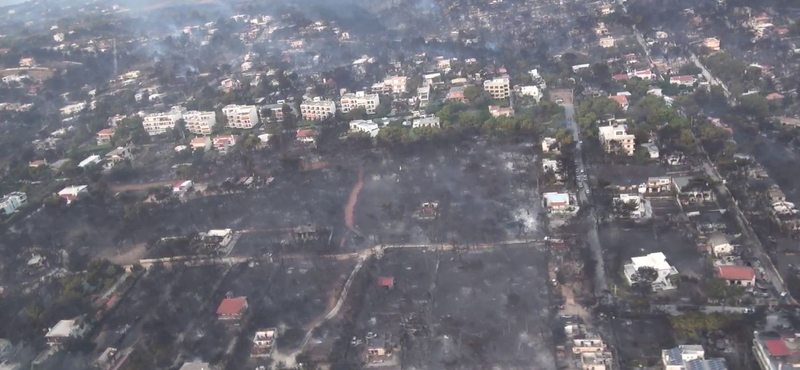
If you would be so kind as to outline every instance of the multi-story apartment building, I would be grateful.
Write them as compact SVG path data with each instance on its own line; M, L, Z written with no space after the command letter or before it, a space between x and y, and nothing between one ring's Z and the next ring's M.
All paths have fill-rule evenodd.
M383 91L388 92L394 94L402 94L407 92L407 77L403 76L391 76L386 78L385 78L381 85L383 86Z
M252 105L238 105L232 104L224 107L222 110L227 119L227 127L242 129L251 129L256 126L259 122L258 110L256 106Z
M336 111L336 106L334 101L330 100L324 100L316 96L313 100L303 102L300 106L301 114L304 119L311 120L321 120L333 116Z
M599 127L599 138L604 148L605 152L610 153L623 153L629 156L633 156L635 149L635 136L627 133L627 125L618 124L620 125L615 125Z
M492 98L497 100L509 98L511 90L510 87L510 80L508 76L503 76L488 80L484 81L484 90L486 90Z
M216 113L213 111L188 111L183 116L186 125L186 129L193 134L198 135L211 135L213 126L216 124Z
M380 104L379 95L377 94L368 94L362 91L354 93L347 93L343 95L340 102L342 112L346 113L357 108L364 108L367 114L375 114L377 106Z
M269 120L274 119L275 122L283 122L284 118L283 108L285 104L285 100L279 100L273 104L268 104L263 107L264 116L261 118L265 120Z
M173 107L170 111L161 113L153 113L144 117L143 124L144 130L151 136L165 133L167 130L175 127L177 121L183 118L183 115L186 110L182 107Z
M423 108L427 106L430 99L431 92L431 88L430 85L423 85L417 89L417 97L419 101L420 107L421 108Z

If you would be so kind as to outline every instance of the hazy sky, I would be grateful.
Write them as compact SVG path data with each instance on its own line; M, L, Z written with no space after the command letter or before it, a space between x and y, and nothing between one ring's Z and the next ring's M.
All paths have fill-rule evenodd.
M25 2L26 0L0 0L0 7L5 6L13 5Z

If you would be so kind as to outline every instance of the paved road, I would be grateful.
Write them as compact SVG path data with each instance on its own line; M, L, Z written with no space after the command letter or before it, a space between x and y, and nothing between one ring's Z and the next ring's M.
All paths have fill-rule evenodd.
M712 85L716 85L720 86L723 90L725 95L727 99L732 99L732 96L727 87L724 83L715 78L706 68L701 62L697 56L693 52L691 55L691 60L697 67L701 69L703 77Z
M735 212L739 226L746 235L751 244L750 250L756 257L766 272L764 277L774 288L779 293L787 292L783 279L775 267L770 257L766 252L762 244L755 233L749 221L743 213L716 169L710 164L710 160L704 162L704 169L707 175L713 180L718 183L718 193L725 194L733 200L730 208Z
M606 278L602 249L600 243L597 228L597 219L589 197L590 186L587 182L588 176L577 179L578 189L578 197L580 205L588 210L587 216L590 226L587 232L587 241L593 252L596 263L594 284L595 290L595 296L598 300L611 299ZM585 173L585 165L582 156L580 136L578 127L574 119L575 116L574 105L570 103L561 104L565 109L566 120L573 134L576 145L575 158L576 173Z
M753 308L747 307L725 306L698 306L696 311L708 314L713 313L735 313L742 314L746 313L753 312ZM678 316L690 311L684 310L679 310L677 305L660 305L655 307L655 308L673 316Z
M766 272L765 279L770 282L778 293L782 293L787 292L783 279L755 233L749 221L741 210L736 201L725 184L723 179L716 167L712 165L710 158L706 157L704 160L704 170L710 178L718 183L718 192L722 194L727 194L730 198L734 200L731 206L736 215L738 224L747 237L751 244L750 251L755 255ZM692 53L692 60L698 67L702 69L704 77L713 84L717 84L722 87L727 98L730 106L736 106L736 99L728 90L724 83L713 76L706 68L696 56ZM797 303L792 296L788 298L793 302Z

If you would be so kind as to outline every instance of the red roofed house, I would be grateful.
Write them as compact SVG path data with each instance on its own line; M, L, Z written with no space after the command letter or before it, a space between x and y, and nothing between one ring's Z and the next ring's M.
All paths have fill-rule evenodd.
M384 288L391 289L394 287L394 278L392 277L379 277L377 283L378 287Z
M237 136L232 134L230 135L218 135L212 138L212 147L216 150L221 154L227 154L228 150L236 144Z
M113 137L115 132L114 129L109 128L105 128L100 131L96 134L97 145L107 145L111 143Z
M514 109L511 107L502 107L494 105L490 105L488 109L492 117L510 117L514 115Z
M629 106L628 98L624 95L613 95L608 97L610 99L615 101L621 106L623 110L627 110Z
M624 81L629 79L627 78L629 78L627 74L620 74L613 76L613 78L616 81Z
M645 69L641 70L636 70L632 73L634 77L638 77L644 80L651 80L656 77L655 76L653 72L649 69Z
M632 53L622 56L628 64L634 64L639 62L639 59L637 55Z
M298 129L296 136L296 140L301 143L308 144L312 144L312 145L316 143L316 138L317 134L315 129L309 128L305 128L303 129Z
M790 355L790 351L784 340L780 339L770 339L768 340L764 340L764 343L769 351L770 355L777 357L784 357Z
M749 287L755 284L755 271L752 267L744 266L718 266L718 274L720 278L726 280L729 285L736 285Z
M800 343L797 342L798 335L793 333L784 333L777 337L773 335L762 335L758 332L754 332L753 351L761 369L768 370L787 370L800 368Z
M236 297L234 298L227 298L222 301L218 308L216 312L219 320L237 320L241 319L248 308L247 297Z
M777 100L781 100L785 97L781 94L776 92L774 92L767 95L766 98L768 101Z

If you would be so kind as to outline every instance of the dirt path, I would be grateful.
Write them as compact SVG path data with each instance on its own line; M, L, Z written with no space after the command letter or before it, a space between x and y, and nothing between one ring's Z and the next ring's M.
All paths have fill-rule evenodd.
M360 192L363 187L363 167L359 169L358 178L356 183L351 191L349 199L347 204L345 207L345 222L347 227L352 231L358 233L355 228L354 221L354 208L357 202L358 196Z
M354 209L357 202L359 193L363 187L363 166L359 170L357 182L352 189L349 197L348 202L345 206L345 223L348 230L342 237L339 248L343 248L351 232L360 235L360 233L355 229L354 218Z
M132 248L123 253L119 254L115 253L116 249L112 248L106 250L105 253L101 254L101 257L106 258L113 263L121 265L129 265L138 263L140 259L144 258L147 252L146 247L146 243L138 243Z
M115 192L131 191L135 191L146 190L153 187L169 186L174 184L176 180L169 180L165 181L159 181L140 183L133 183L113 184L108 187Z

